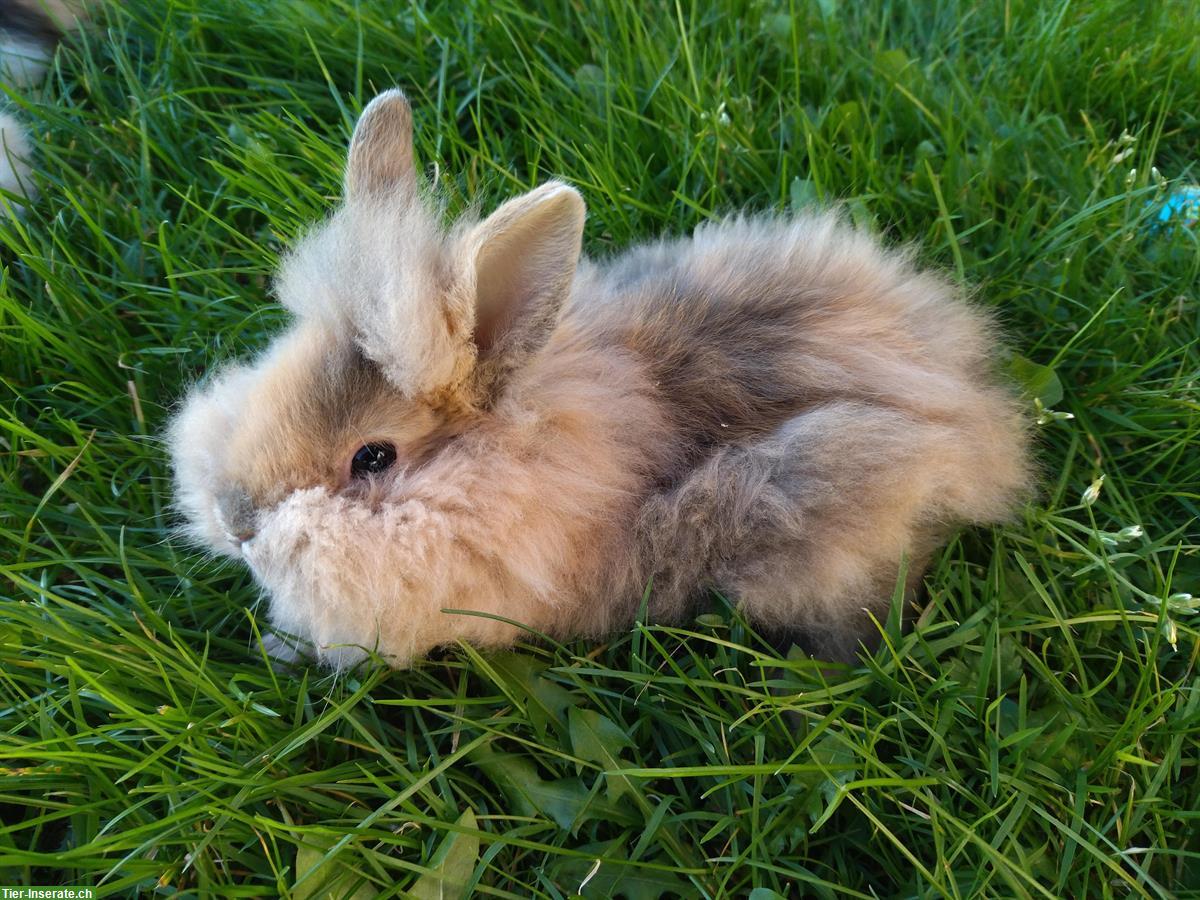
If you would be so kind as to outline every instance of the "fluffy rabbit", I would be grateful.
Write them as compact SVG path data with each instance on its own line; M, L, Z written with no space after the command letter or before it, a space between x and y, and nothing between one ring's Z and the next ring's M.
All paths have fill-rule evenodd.
M0 0L0 88L16 91L29 90L42 82L59 43L68 30L79 26L86 16L87 0ZM30 163L32 156L31 141L20 121L10 110L0 107L0 189L29 201L34 200L35 192ZM24 208L18 199L0 200L0 215L20 213Z
M824 658L847 658L876 631L866 611L884 617L905 557L911 587L948 528L1006 518L1027 481L1026 434L1017 404L991 373L995 348L990 322L943 281L830 215L728 219L596 264L580 258L585 203L572 187L553 181L504 204L486 219L444 228L419 191L413 163L410 107L401 92L389 90L366 107L349 146L343 207L294 249L278 274L276 292L295 320L256 361L227 367L190 395L170 427L177 497L191 536L217 552L245 560L269 597L272 626L330 666L351 666L372 649L399 667L458 639L489 647L509 645L532 629L560 638L601 635L631 625L648 586L651 618L679 621L712 585L734 598L758 626L801 633ZM298 644L275 640L274 653L287 657Z

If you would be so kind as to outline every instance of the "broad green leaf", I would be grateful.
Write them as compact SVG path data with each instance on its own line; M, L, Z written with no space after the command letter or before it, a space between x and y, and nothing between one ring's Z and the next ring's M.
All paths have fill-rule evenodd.
M762 32L769 40L782 50L786 51L791 45L794 24L791 16L783 12L763 16L761 22Z
M665 895L670 898L695 896L694 889L690 882L673 873L661 870L610 865L602 863L597 872L586 885L581 893L584 898L608 898L623 897L629 900L659 900Z
M575 81L581 88L590 89L598 88L603 91L605 80L604 71L599 67L593 64L588 63L577 68L574 74Z
M840 0L817 0L816 4L823 18L827 20L834 18L838 11Z
M409 890L409 895L418 900L455 900L467 896L467 890L479 856L480 842L478 836L452 832L445 839L431 862L431 872L420 877ZM465 828L475 829L477 825L473 811L468 808L455 823Z
M748 900L787 900L784 896L771 889L762 887L759 887L752 890L748 896Z
M608 87L603 69L593 64L588 63L581 66L574 72L574 78L580 94L596 107L603 108Z
M554 722L561 726L566 724L566 710L579 702L578 698L565 689L540 674L546 666L527 654L509 652L487 658L492 670L506 682L501 687L508 693L514 693L524 701L526 714L537 733L544 736L550 723Z
M829 775L821 780L809 797L805 807L812 821L814 832L829 817L841 800L841 787L857 778L857 769L853 766L858 760L835 733L827 732L809 750L811 761L827 766L830 770Z
M627 855L621 838L605 843L587 845L578 849L593 856L589 859L570 858L553 868L555 882L563 891L587 898L611 898L622 897L626 900L659 900L663 897L689 897L697 895L694 886L683 877L672 872L635 865L623 865L616 861L625 859Z
M918 70L911 59L902 49L894 48L877 52L874 59L875 67L880 74L893 81L911 81L918 77Z
M580 759L598 764L607 771L629 767L619 758L620 750L635 747L628 734L608 718L593 710L582 710L574 707L569 710L569 731L573 752ZM638 796L638 791L627 776L605 774L607 795L610 802L619 799L622 794L628 793Z
M848 101L833 108L827 115L824 122L824 127L828 129L828 134L835 135L843 131L847 134L852 134L860 129L863 118L862 108L857 101Z
M1044 407L1053 407L1063 399L1063 387L1053 368L1041 365L1019 355L1013 355L1008 366L1009 373L1031 399L1038 399Z
M802 179L797 176L793 178L790 186L789 197L790 208L792 212L799 212L807 208L817 205L819 198L815 184L811 179Z
M371 900L379 894L377 888L354 871L342 855L350 856L350 848L343 848L338 854L321 862L323 858L339 838L333 835L304 835L302 844L297 848L294 875L298 882L293 888L292 897L296 900ZM308 874L313 867L320 865L317 870Z
M535 765L527 759L513 755L497 754L481 754L474 758L477 765L497 784L513 806L513 811L520 815L549 817L562 828L573 832L585 821L592 819L607 819L632 825L636 820L629 810L593 795L577 776L549 781L539 778Z

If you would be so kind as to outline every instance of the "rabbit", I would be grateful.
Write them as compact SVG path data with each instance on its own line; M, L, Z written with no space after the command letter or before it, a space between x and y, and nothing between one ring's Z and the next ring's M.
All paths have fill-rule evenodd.
M0 86L18 91L32 89L42 82L59 44L69 31L79 27L87 17L86 0L0 0ZM0 199L0 215L21 215L28 203L37 198L32 175L32 144L24 126L11 111L0 109L0 189L16 197Z
M306 656L335 669L353 667L372 653L400 669L449 644L502 649L529 635L596 639L632 625L642 609L655 622L685 622L712 588L726 593L763 632L803 635L814 655L848 661L877 635L903 568L914 591L930 555L957 525L1001 522L1013 514L1030 480L1023 405L993 372L998 346L993 323L941 277L915 268L911 252L892 251L828 211L798 216L737 216L594 263L580 256L585 204L576 189L554 180L505 203L484 219L445 226L414 170L411 109L402 92L390 89L366 106L349 141L342 206L283 257L274 288L292 323L252 362L229 365L189 392L168 427L176 501L191 540L246 563L269 599L270 652L284 661Z

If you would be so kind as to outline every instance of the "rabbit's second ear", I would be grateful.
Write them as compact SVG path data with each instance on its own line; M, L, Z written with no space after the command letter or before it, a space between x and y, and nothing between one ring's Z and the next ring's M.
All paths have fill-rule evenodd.
M474 334L482 380L494 388L510 372L544 345L557 323L562 306L569 294L580 252L586 206L578 192L563 183L551 182L506 203L473 230L469 242L473 257L475 280Z
M415 185L412 137L412 118L409 103L401 91L392 89L378 95L365 108L354 130L349 149L345 177L346 196L348 200L361 199L368 196L385 196L400 190L411 193Z

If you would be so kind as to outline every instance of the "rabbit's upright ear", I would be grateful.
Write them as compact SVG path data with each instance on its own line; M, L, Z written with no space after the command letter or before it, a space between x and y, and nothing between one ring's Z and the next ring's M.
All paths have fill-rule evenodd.
M493 388L511 371L544 345L557 323L561 309L569 293L580 253L586 205L577 191L561 182L550 182L504 204L472 231L468 243L474 266L475 296L474 337L482 380Z
M401 90L391 89L377 96L365 108L356 125L350 144L345 176L346 200L363 199L370 196L387 196L398 191L410 193L415 185L412 136L412 118L410 105Z

